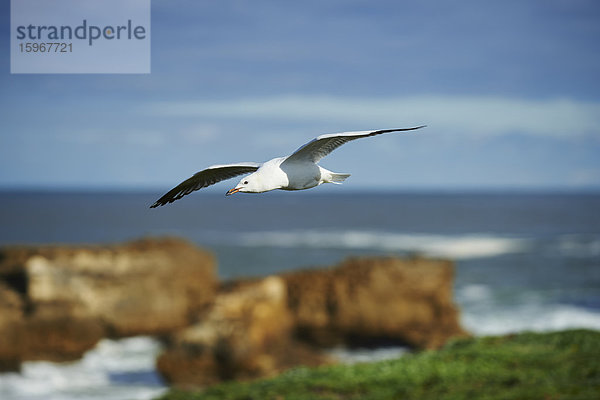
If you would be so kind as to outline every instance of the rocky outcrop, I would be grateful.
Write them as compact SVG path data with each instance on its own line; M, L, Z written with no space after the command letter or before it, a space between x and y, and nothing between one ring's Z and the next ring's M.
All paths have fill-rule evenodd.
M166 339L166 349L157 361L158 369L168 382L181 386L203 386L229 379L248 379L272 375L295 365L317 365L332 361L321 352L323 348L339 344L364 346L395 342L418 348L437 348L451 337L465 334L459 324L458 312L452 301L453 267L451 262L418 258L409 259L381 258L350 259L333 268L306 270L258 279L236 281L217 285L212 255L180 239L145 239L116 246L74 246L11 247L0 250L0 370L17 370L22 360L44 359L62 361L79 357L105 336L157 335Z
M453 267L450 262L417 258L405 260L393 258L371 258L367 259L351 259L334 268L302 271L256 280L231 283L219 292L213 305L198 323L175 334L158 361L159 372L171 383L181 386L202 386L228 379L244 379L270 375L295 365L315 365L332 361L316 349L340 344L365 346L386 343L404 344L417 348L433 348L441 346L451 337L467 334L458 323L458 312L452 301Z
M291 334L294 322L287 305L287 290L285 282L282 278L273 276L263 279L225 284L211 307L198 323L179 332L173 336L167 350L159 358L157 364L158 370L170 383L182 386L192 385L203 386L230 379L245 379L268 376L295 365L316 365L326 362L327 358L308 346L294 341Z
M23 311L24 307L23 302L19 295L4 284L0 282L0 372L5 371L18 370L21 357L20 343L21 325L23 317Z
M106 329L98 319L73 312L73 307L61 302L32 305L19 292L4 284L0 284L0 371L11 371L18 370L22 360L37 360L66 361L78 358L86 351L93 347L106 333Z
M322 270L307 270L284 275L288 289L288 305L294 316L296 334L303 339L322 346L330 346L342 343L352 345L367 345L379 342L402 342L415 348L438 348L451 337L465 334L459 323L459 315L452 298L453 276L453 264L449 261L415 258L409 259L387 258L367 258L363 259L350 259L335 268Z
M213 256L183 240L182 239L146 239L115 246L67 246L13 247L0 250L0 280L4 282L0 289L0 357L8 369L16 360L35 359L64 360L78 357L104 336L128 336L140 334L165 334L188 325L199 311L212 301L217 286Z

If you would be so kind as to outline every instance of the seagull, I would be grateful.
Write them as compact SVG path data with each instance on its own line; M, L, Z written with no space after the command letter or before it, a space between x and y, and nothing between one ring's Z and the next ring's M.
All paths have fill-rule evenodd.
M207 187L221 181L245 174L251 173L240 180L238 184L227 192L226 197L238 192L253 193L261 193L277 189L284 190L304 190L326 183L341 184L350 174L332 172L318 165L319 161L341 145L353 140L393 132L404 132L416 130L426 126L422 126L407 128L346 132L320 135L302 146L289 156L274 158L264 163L246 162L218 165L213 165L195 174L172 189L155 202L149 208L155 208L175 201L194 191Z

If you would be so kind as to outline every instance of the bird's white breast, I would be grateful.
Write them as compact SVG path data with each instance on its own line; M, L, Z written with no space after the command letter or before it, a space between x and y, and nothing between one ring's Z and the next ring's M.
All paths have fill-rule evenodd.
M285 158L281 157L282 158L275 158L264 163L255 174L256 174L258 178L263 191L267 191L281 188L289 185L289 181L287 176L280 167L280 165Z

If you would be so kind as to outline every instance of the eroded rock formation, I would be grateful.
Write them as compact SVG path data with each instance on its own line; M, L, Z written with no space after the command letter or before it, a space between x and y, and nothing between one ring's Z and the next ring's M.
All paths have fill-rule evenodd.
M287 290L285 281L281 277L272 276L263 279L226 284L217 296L213 305L197 323L173 335L168 349L159 358L157 364L159 371L169 382L182 386L190 385L201 386L229 379L244 379L269 376L295 365L317 365L328 361L325 356L303 344L295 341L292 334L294 325L293 317L287 306Z
M458 312L452 301L453 267L449 261L423 259L371 258L347 260L335 267L292 272L276 276L217 284L212 255L181 239L145 239L116 246L67 246L11 247L0 250L0 370L17 370L21 361L39 359L62 361L79 357L105 336L118 337L142 334L165 337L165 350L157 361L158 369L168 382L182 386L202 386L228 379L248 379L271 375L296 365L315 365L331 362L322 348L339 344L363 346L394 342L418 348L437 348L451 337L465 334L459 324Z
M367 345L371 342L383 341L402 342L416 348L438 348L451 337L465 334L459 323L458 311L453 302L452 292L453 282L453 266L450 261L415 258L408 259L388 258L348 259L332 269L298 271L284 275L288 289L288 305L294 316L296 333L303 339L324 346L340 344L357 345Z
M115 246L67 246L13 247L0 250L0 279L4 282L0 289L0 360L20 360L38 359L61 360L77 358L104 336L116 337L143 334L165 334L188 325L195 314L212 301L217 286L212 255L183 240L169 239L146 239ZM6 361L8 367L15 363Z
M298 364L313 365L332 361L316 349L340 344L364 346L386 343L405 344L415 348L435 348L441 346L451 337L466 334L458 323L458 312L452 301L453 265L447 261L422 259L370 258L348 260L334 268L301 271L257 280L230 283L218 294L212 307L197 324L175 334L158 362L158 369L169 382L183 386L193 385L201 386L227 379L244 379L269 375Z

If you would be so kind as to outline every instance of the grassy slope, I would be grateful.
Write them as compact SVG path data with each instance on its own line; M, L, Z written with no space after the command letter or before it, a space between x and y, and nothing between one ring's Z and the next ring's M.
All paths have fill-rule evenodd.
M306 368L293 369L274 378L243 383L226 383L196 393L173 391L164 396L162 400L218 399L390 399L600 399L600 332L581 330L541 334L527 333L503 337L488 337L455 341L442 350L424 352L389 361L349 366L331 366L312 369Z

